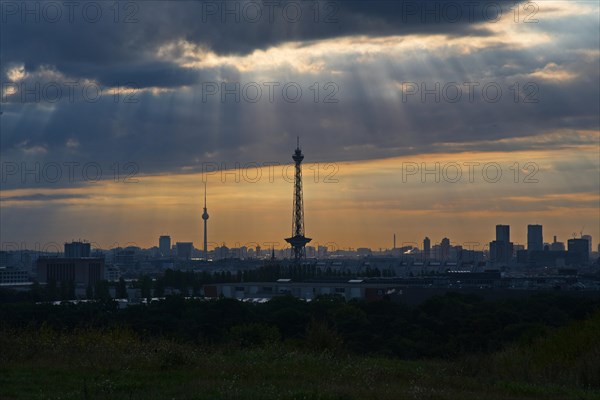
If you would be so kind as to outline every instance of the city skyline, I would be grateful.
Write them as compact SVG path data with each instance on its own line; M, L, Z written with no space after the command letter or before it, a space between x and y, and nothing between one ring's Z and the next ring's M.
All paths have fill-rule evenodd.
M428 167L440 163L439 173L420 176L420 171L414 172L414 158L404 158L359 164L305 163L307 224L317 244L332 242L343 248L371 247L375 249L391 245L393 233L398 235L398 243L418 243L427 235L433 240L449 237L455 243L475 242L482 237L493 239L493 226L502 222L515 227L522 225L522 229L513 229L515 243L527 244L527 224L541 224L545 226L547 238L555 235L563 242L582 231L598 239L600 235L593 216L599 212L594 206L595 193L557 193L551 192L544 196L517 196L518 192L528 194L531 187L548 192L548 185L543 185L543 169L538 183L515 182L512 159L484 158L483 154L462 158L462 163L457 163L455 154L435 157ZM288 231L289 199L293 186L289 163L278 166L266 162L254 164L260 168L214 171L207 173L149 177L139 176L137 183L116 185L112 182L97 182L95 186L82 188L87 194L82 202L72 199L22 195L18 202L26 205L21 209L28 213L43 202L77 206L68 211L82 209L86 215L61 223L60 227L70 232L59 233L57 223L50 223L46 232L41 225L33 234L28 228L20 235L10 235L4 224L0 227L5 242L36 243L60 242L83 236L106 247L114 243L134 243L142 247L152 247L156 237L167 231L174 237L195 243L199 249L203 240L200 232L204 182L210 182L212 206L211 219L211 244L258 242L284 242L281 238ZM469 166L491 164L495 159L505 168L504 179L497 182L487 181L480 171L473 170L473 182L469 182ZM114 196L122 202L123 211L111 210L110 216L99 212L96 218L90 202L101 201L112 190ZM482 200L463 207L455 202L449 206L440 195L448 197L455 188L464 193L469 192ZM388 186L387 181L395 182L401 198L379 198L377 192L361 191L361 186ZM132 219L132 214L149 202L153 206L134 219L143 218L143 229L121 226L116 218ZM442 174L442 165L456 164L462 165L465 175L462 182L452 182L449 175ZM98 229L106 232L95 237L89 233L89 225L81 225L82 221L98 219ZM549 165L549 158L559 165L560 154L538 158L530 157L538 165ZM432 203L421 202L413 197L427 192ZM485 212L485 197L499 210ZM340 193L351 191L356 200L340 198ZM553 173L569 179L572 174L555 169ZM358 219L346 219L346 213L357 213ZM341 223L345 225L341 232L331 228ZM245 206L255 210L256 215L248 215ZM147 194L148 187L151 192L156 188L163 193ZM118 230L104 228L108 217L107 227L119 226ZM12 206L10 198L2 204ZM156 198L162 199L163 204L156 204ZM269 224L258 223L262 217ZM459 218L465 223L455 224ZM402 193L404 188L412 193Z
M205 258L205 247L210 253L223 246L233 249L238 249L242 247L251 248L260 247L264 252L273 249L280 251L287 250L292 252L292 248L283 241L272 240L260 241L250 241L229 243L225 242L212 242L200 243L192 241L179 240L172 235L166 233L160 235L156 242L145 246L133 241L119 243L114 241L111 247L107 247L96 241L81 238L59 241L52 241L44 243L36 243L32 246L28 246L26 242L3 242L4 248L0 249L6 251L16 251L27 250L53 253L60 252L62 243L66 246L71 243L84 243L96 250L107 250L119 248L136 247L147 250L155 248L164 256L175 249L178 244L192 244L194 249L201 253L201 258ZM374 251L390 251L396 249L414 248L426 253L435 247L443 246L446 239L451 247L461 247L465 249L486 252L490 251L489 243L498 237L498 227L502 226L510 229L511 225L497 224L495 238L493 234L488 241L469 241L459 242L452 239L447 234L437 241L425 235L421 240L414 241L406 240L397 241L396 234L392 233L391 246L384 245L374 246L361 245L357 246L342 246L336 242L318 242L305 246L316 250L320 247L327 248L329 252L342 251L356 251L360 249L368 249ZM513 230L508 240L515 245L530 251L544 251L546 245L559 244L565 247L567 242L572 239L584 239L589 241L589 253L596 252L596 245L600 246L599 241L582 230L578 233L574 232L563 240L559 235L551 234L552 239L541 241L542 247L532 246L527 242L518 242L513 238L521 236ZM526 235L529 235L529 227L533 226L542 229L544 225L538 224L526 224ZM162 243L168 243L167 247Z

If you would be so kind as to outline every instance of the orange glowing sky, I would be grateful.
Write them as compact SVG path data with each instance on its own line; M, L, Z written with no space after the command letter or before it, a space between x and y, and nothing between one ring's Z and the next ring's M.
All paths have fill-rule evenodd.
M310 164L310 149L305 148L304 181L306 234L314 239L313 244L344 248L370 247L375 249L391 247L392 235L397 233L397 243L420 243L426 235L435 243L448 236L454 244L481 243L480 248L493 238L495 224L511 224L512 241L526 243L526 224L543 223L545 241L551 241L554 234L563 242L582 227L594 238L600 238L598 205L600 197L588 180L599 170L596 147L592 145L581 145L574 148L551 151L442 153L374 160L324 164ZM224 243L231 247L254 243L275 243L276 247L284 247L283 238L291 232L292 193L291 174L284 179L285 168L264 166L259 171L255 168L200 174L139 176L136 183L105 181L73 189L15 190L4 195L3 207L22 210L23 227L35 226L38 215L26 211L52 206L55 212L44 217L44 225L50 226L57 243L75 238L84 238L104 247L129 244L150 247L157 244L158 235L169 234L176 241L193 241L198 247L202 241L201 218L204 175L208 182L209 238L212 247ZM51 195L56 192L72 195L71 199L11 201L9 197L40 193ZM484 178L483 167L492 163L500 167L503 175L497 182L495 166ZM439 162L439 172L420 176L423 164L432 171ZM46 233L33 231L32 242L43 241ZM458 179L456 164L461 168L462 178ZM593 139L596 133L592 132L586 135ZM522 168L518 173L515 162Z

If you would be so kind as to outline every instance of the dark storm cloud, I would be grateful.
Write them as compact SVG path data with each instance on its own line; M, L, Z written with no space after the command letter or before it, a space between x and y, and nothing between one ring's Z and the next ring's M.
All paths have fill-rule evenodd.
M109 67L90 66L85 72L85 77L93 80L104 86L112 87L125 84L129 82L140 88L154 87L161 88L173 88L191 85L197 83L201 74L197 71L190 69L182 68L173 63L158 61L149 61L145 63L139 63L133 62L126 65L117 65ZM70 65L62 71L70 76L81 76L82 71L78 69L76 65Z
M280 97L274 102L221 101L218 95L204 103L201 82L238 81L242 75L234 67L196 70L179 67L167 61L157 61L155 52L158 47L182 39L222 54L247 52L290 40L307 40L352 34L376 36L394 34L443 32L457 37L490 34L473 29L487 23L479 18L479 26L464 18L461 23L421 23L418 16L405 20L397 2L364 2L340 2L339 23L323 24L278 22L269 24L202 22L201 2L165 2L141 3L137 23L125 24L103 20L96 24L2 24L2 73L22 61L29 75L24 81L53 79L52 75L34 74L47 66L68 79L93 79L106 86L131 81L141 88L176 88L156 95L143 90L135 94L135 104L105 95L96 102L62 100L54 104L14 101L2 104L2 162L26 163L30 169L34 163L55 163L100 164L105 179L112 179L111 165L135 163L140 174L199 172L206 163L215 163L221 168L235 168L235 163L264 162L289 163L296 136L301 136L309 162L353 160L448 151L446 144L457 144L461 150L515 150L539 148L535 140L516 143L495 140L534 136L559 129L598 129L598 60L590 62L567 49L533 49L521 49L498 45L469 54L438 55L426 48L401 60L379 53L373 62L355 60L353 55L327 61L327 69L343 71L339 76L324 70L316 76L305 76L285 67L276 72L281 83L298 80L305 92L302 102L290 103ZM500 85L504 91L501 102L485 102L479 90L474 101L450 102L421 101L419 93L403 101L398 85L404 82L432 85L475 80ZM3 189L40 186L65 187L88 184L84 179L24 181L18 174L2 182ZM338 104L313 103L309 87L317 80L322 84L331 81L339 85ZM575 78L566 82L528 77L531 72L545 68L550 61L575 73ZM536 104L514 103L509 87L532 81L539 86ZM597 48L597 37L580 35L582 48ZM550 146L569 146L559 141ZM393 91L392 100L383 94Z
M431 95L424 103L417 94L403 102L399 92L395 101L386 100L382 95L385 89L401 79L426 80L430 89L436 81L414 71L391 77L398 80L355 80L353 75L366 66L355 65L339 82L339 103L313 103L309 90L311 76L299 82L306 92L302 102L291 103L279 98L272 104L265 100L255 104L230 100L221 103L219 96L204 102L197 86L186 92L163 93L157 96L147 92L137 94L139 102L134 104L114 103L110 96L96 103L76 102L72 104L63 102L53 111L44 111L40 104L6 105L2 123L3 161L34 163L74 162L81 166L87 163L99 163L107 180L112 178L111 165L136 163L141 180L145 174L199 172L208 165L234 169L236 164L273 162L288 163L296 135L300 136L309 162L345 161L447 151L511 151L546 148L568 148L574 145L589 144L585 137L579 140L568 136L541 144L534 136L553 131L598 129L596 113L598 77L589 74L595 66L582 63L569 66L581 75L566 83L539 80L538 103L515 103L509 88L517 81L528 82L530 77L507 76L480 82L480 87L489 82L499 84L504 90L502 99L496 103L486 102L479 91L472 103L467 96L459 103L435 102ZM465 80L467 78L447 68L436 77L440 83ZM4 188L36 186L31 180L24 182L16 175L2 184ZM71 182L64 179L56 183L38 182L37 186L69 187L88 183L81 179ZM546 65L522 58L520 62L522 70L533 71ZM522 141L496 141L510 138L530 138ZM74 138L78 141L69 147L69 140ZM519 59L518 54L512 54L513 61ZM475 62L467 57L466 64Z
M243 11L248 2L193 1L120 3L119 15L115 14L114 2L72 2L77 5L71 9L61 6L61 2L49 2L59 5L62 14L57 22L52 22L54 14L44 10L44 2L3 2L1 34L2 62L23 61L27 70L33 70L42 65L52 65L75 76L97 75L101 69L128 69L134 64L142 73L153 74L151 80L155 86L175 85L187 81L185 72L168 65L156 65L153 60L155 52L160 45L183 39L221 54L244 54L288 41L303 41L331 38L347 35L364 35L377 36L394 34L439 33L454 35L485 35L486 31L474 29L494 22L500 8L504 14L514 7L514 2L478 1L474 2L418 1L356 1L314 2L288 0L273 3L273 20L264 2L250 2L259 5L264 15L255 23ZM303 15L297 17L285 7L290 3L299 5ZM102 6L101 17L94 23L96 7L86 8L89 3ZM219 13L226 7L237 7L241 8L232 15ZM22 14L27 8L34 12ZM163 77L164 82L157 82L159 76ZM177 73L183 74L183 78L176 78Z
M103 66L91 65L83 70L76 65L72 64L67 65L61 70L44 65L37 69L28 71L26 76L16 82L3 80L2 87L25 88L23 96L19 93L15 95L5 94L2 97L3 102L28 102L45 99L62 99L75 100L84 96L80 93L86 86L98 85L99 90L108 90L112 88L125 87L140 89L150 88L165 89L195 85L207 81L214 81L218 76L233 79L239 78L239 72L232 67L207 68L200 70L189 68L182 68L174 63L165 61L151 61L143 63L120 64L109 68ZM16 63L7 63L0 71L4 76L13 68L22 67ZM37 85L41 86L38 92L43 92L38 96L27 94L27 89L33 90ZM90 92L88 97L92 99L96 96L94 92ZM55 89L49 86L57 86L61 89ZM60 95L54 92L61 90Z

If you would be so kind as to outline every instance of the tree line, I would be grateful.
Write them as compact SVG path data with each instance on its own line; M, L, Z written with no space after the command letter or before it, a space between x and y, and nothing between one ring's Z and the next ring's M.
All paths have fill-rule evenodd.
M185 298L181 296L168 296L162 301L119 309L117 304L110 300L57 306L24 302L0 304L0 317L5 329L39 329L44 326L60 331L76 331L80 329L103 329L121 328L130 330L143 337L158 337L213 346L237 346L246 347L279 344L305 349L335 351L362 354L374 354L411 359L428 357L443 358L465 354L494 352L513 342L526 343L574 320L582 320L600 311L600 299L579 297L545 293L523 298L488 301L475 295L451 293L443 296L436 296L415 307L384 300L375 302L347 301L334 295L322 296L309 303L289 296L277 297L264 304L253 304L231 299L206 300Z

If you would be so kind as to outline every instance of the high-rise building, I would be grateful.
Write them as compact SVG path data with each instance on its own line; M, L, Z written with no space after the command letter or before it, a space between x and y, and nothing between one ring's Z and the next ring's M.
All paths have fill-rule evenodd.
M588 251L591 255L592 251L592 237L593 236L585 234L587 235L582 235L581 238L588 241L589 246Z
M430 259L431 249L431 243L429 238L428 237L425 237L424 241L423 239L423 251L425 260L426 260Z
M313 239L305 237L304 215L303 202L302 175L301 163L304 158L299 145L299 139L298 137L297 147L292 157L295 163L294 197L293 202L293 212L292 237L284 239L292 246L295 261L298 262L306 257L306 251L305 246Z
M169 257L171 254L171 237L166 235L159 237L159 251L162 257Z
M510 242L510 226L508 225L496 225L496 241L501 241L506 243Z
M490 243L490 260L498 264L509 264L512 258L513 252L513 244L510 240L510 227L507 225L496 225L496 240L491 242Z
M72 242L70 243L65 243L64 248L65 258L85 258L90 257L91 247L90 243L82 242Z
M580 238L568 239L568 249L567 251L571 262L575 264L581 264L589 262L589 242L585 239Z
M440 257L442 261L445 261L449 259L450 251L450 240L447 238L443 238L440 244L440 248L441 252Z
M544 247L543 242L542 225L528 225L527 232L527 251L542 251Z

